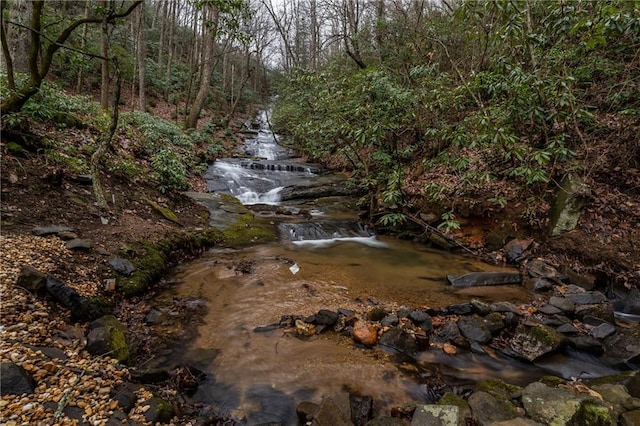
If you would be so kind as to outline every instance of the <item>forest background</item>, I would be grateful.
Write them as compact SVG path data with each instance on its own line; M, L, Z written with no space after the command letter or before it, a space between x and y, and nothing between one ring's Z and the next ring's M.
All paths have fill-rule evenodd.
M206 165L235 148L236 119L275 99L273 125L307 158L346 172L366 192L361 205L379 229L416 234L434 228L471 248L497 250L512 238L532 238L565 257L572 268L606 276L630 288L640 282L639 225L640 5L631 1L538 1L266 0L48 1L2 0L2 122L3 182L18 183L27 164L33 160L50 180L91 173L99 208L108 209L108 196L101 195L100 177L155 187L168 196L198 186ZM574 231L551 237L553 202L563 185L581 189L583 211ZM3 203L3 218L11 217L10 207Z

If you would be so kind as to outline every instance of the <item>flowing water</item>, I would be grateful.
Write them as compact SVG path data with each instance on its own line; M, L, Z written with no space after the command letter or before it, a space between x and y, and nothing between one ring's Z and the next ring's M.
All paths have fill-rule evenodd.
M208 312L197 325L196 337L172 352L168 364L188 363L206 372L208 377L191 398L196 401L213 403L249 424L269 422L296 424L295 407L300 400L320 401L322 396L346 388L373 396L376 410L383 413L391 406L426 398L425 384L428 378L441 377L449 383L465 386L486 378L501 378L512 383L527 383L563 364L562 360L538 367L499 357L472 353L448 355L439 349L427 350L414 359L405 359L382 348L370 349L356 346L351 338L331 331L302 340L283 329L267 326L278 323L282 315L311 315L322 309L363 311L365 307L437 307L479 299L487 302L510 301L517 304L530 301L533 295L521 286L480 287L454 290L446 282L446 275L480 271L493 271L499 268L464 257L432 249L420 244L379 236L355 220L355 213L334 215L312 202L303 207L312 212L311 219L285 222L279 225L282 242L239 250L213 250L201 258L178 267L172 277L176 284L157 300L158 304L177 298L198 298L206 301ZM245 152L255 158L218 160L206 174L210 190L231 193L247 204L278 204L281 187L314 179L319 170L315 166L296 162L289 151L277 145L277 136L269 132L264 114L257 135L245 143Z

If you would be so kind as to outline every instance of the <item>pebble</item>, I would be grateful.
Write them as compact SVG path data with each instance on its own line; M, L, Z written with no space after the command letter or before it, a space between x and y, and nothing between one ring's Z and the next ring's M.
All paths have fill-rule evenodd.
M55 409L44 409L50 404L58 404L68 392L67 406L76 406L83 411L88 424L105 425L118 406L117 402L109 397L110 391L122 382L130 373L110 357L93 357L86 352L82 343L85 332L82 325L72 326L67 323L68 312L52 302L25 292L13 286L23 264L32 265L45 274L65 271L64 282L84 296L94 296L99 293L98 265L67 269L73 254L64 247L64 242L55 237L39 237L28 235L0 235L0 293L2 297L2 324L0 328L0 361L17 363L32 374L37 384L35 393L26 395L3 395L0 399L0 424L8 426L20 424L49 425L73 425L79 422L64 416L55 419ZM47 347L63 349L68 358L63 362L49 358L34 347ZM144 425L152 424L142 416L136 417L134 413L129 421ZM147 398L139 400L141 404L151 398L151 393L142 388L138 391ZM76 334L68 333L76 329Z

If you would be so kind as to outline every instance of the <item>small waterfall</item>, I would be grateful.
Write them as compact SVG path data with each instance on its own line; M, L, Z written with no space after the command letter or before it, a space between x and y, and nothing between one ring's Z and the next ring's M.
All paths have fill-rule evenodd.
M280 192L284 187L298 184L304 181L319 171L318 167L308 164L292 161L293 151L278 144L278 136L269 129L268 111L261 111L253 121L246 123L247 128L257 131L254 138L245 140L241 152L250 157L241 159L232 158L220 159L210 166L204 177L209 192L230 193L236 197L244 204L280 204Z
M203 178L206 180L208 192L216 192L229 193L235 196L244 204L278 204L280 200L280 191L286 186L294 185L314 175L317 170L314 166L305 164L290 162L282 162L267 160L219 159L211 166Z
M371 246L382 247L386 245L375 238L375 232L363 223L350 220L320 220L320 221L297 223L283 223L279 225L282 238L289 240L297 245L309 245L319 247L330 245L336 242L352 241Z

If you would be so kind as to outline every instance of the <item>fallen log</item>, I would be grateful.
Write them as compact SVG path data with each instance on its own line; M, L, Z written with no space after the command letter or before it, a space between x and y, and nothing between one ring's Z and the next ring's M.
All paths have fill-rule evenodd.
M447 281L455 288L463 288L481 286L488 286L503 285L518 284L522 284L522 276L517 272L476 272L462 275L447 275Z
M58 302L70 310L73 318L82 321L92 321L102 316L102 312L91 303L88 299L81 295L75 290L51 275L47 276L45 285L46 289L54 298Z

